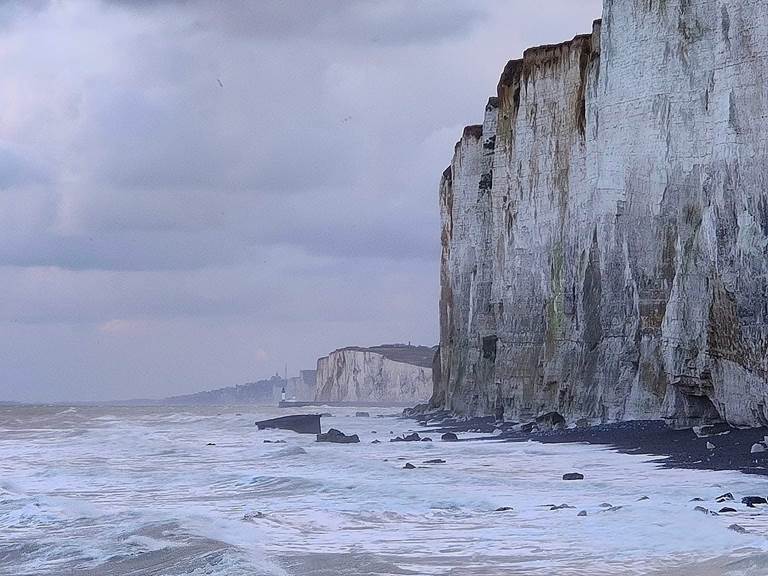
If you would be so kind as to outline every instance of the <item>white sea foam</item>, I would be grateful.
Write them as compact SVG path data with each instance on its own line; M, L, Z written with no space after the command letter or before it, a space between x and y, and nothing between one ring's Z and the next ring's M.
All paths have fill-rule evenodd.
M6 430L0 430L0 575L76 573L93 568L101 574L217 574L300 574L320 556L340 574L356 574L361 562L381 561L381 575L395 568L421 574L575 574L682 574L685 566L706 560L712 567L745 558L754 564L765 558L768 514L733 503L739 513L712 517L693 510L697 496L705 507L719 509L713 499L720 494L764 495L766 479L737 473L662 469L643 456L619 454L597 446L501 442L497 440L451 443L436 442L388 443L389 438L417 428L414 422L395 418L354 418L354 409L333 408L334 417L323 419L323 430L332 427L361 436L360 445L316 444L313 437L278 430L258 431L253 421L286 413L275 409L235 408L78 408L76 412L52 408L6 407ZM584 472L584 482L563 482L563 472ZM754 532L739 535L727 527L735 522ZM446 460L444 465L423 464L434 457ZM264 440L286 440L285 444L264 444ZM370 410L373 416L392 410ZM564 503L574 508L550 509ZM407 461L418 468L402 469Z

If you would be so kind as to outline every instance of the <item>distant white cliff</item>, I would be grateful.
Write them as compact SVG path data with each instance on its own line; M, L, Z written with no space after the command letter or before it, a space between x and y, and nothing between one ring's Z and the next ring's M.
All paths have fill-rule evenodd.
M315 400L329 402L359 402L416 403L428 400L432 393L432 363L436 348L417 346L395 345L385 345L372 348L359 348L353 347L336 350L327 356L319 359L317 366L317 386Z

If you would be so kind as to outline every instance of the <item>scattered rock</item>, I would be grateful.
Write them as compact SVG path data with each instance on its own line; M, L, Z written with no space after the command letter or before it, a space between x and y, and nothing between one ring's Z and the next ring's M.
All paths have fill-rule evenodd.
M735 500L733 494L729 492L721 495L716 498L716 502L721 503L727 501L731 501Z
M610 512L617 511L623 508L623 506L619 505L617 506L612 506L609 508L605 510L608 512Z
M606 502L602 502L604 503L599 504L599 507L604 508L611 508L614 506L611 504Z
M357 434L347 435L340 431L332 428L326 433L317 434L316 442L338 443L342 444L355 443L359 443L359 438Z
M766 452L766 448L765 444L761 443L756 443L752 445L750 452L752 454L754 454Z
M582 510L576 515L579 517L586 517L588 514L586 510Z
M728 525L728 529L738 533L747 533L748 531L743 527L737 524L733 524L729 526Z
M389 441L393 442L414 442L421 441L421 438L417 432L414 432L410 434L405 436L399 436Z
M441 459L434 459L430 460L424 461L425 464L445 464L446 462L445 460Z
M703 500L703 499L699 497L694 497L696 498L692 498L689 502L702 502Z
M580 473L574 473L567 473L563 475L562 479L565 480L569 481L574 480L582 480L584 479L584 475Z
M216 444L212 442L209 442L205 445L208 446L216 446Z
M420 440L423 442L430 442L433 440L429 437L425 437Z
M263 443L274 444L283 444L287 442L284 440L272 440L266 439L268 440L264 440Z
M764 497L754 496L748 496L742 498L741 502L749 507L754 507L755 505L768 503L768 502Z
M732 513L736 512L736 510L732 508L728 507L723 507L717 512L721 514L724 513Z
M706 444L706 448L709 450L713 450L715 449L715 445L708 441Z
M503 506L505 507L500 507L495 510L495 512L505 512L514 510L513 507Z
M575 423L576 427L579 428L588 428L592 425L591 424L590 420L586 418L579 418Z
M358 411L360 412L356 412L355 415L357 417L370 417L370 413L368 412L362 411Z
M717 435L725 434L729 433L731 429L729 425L725 423L718 424L699 426L693 428L694 433L699 437L705 437Z
M381 442L380 440L376 439L371 442L373 444L380 444Z
M262 512L258 511L251 511L253 512L248 512L243 516L242 520L245 521L253 521L256 519L264 518L265 515Z
M415 469L416 467L416 466L410 463L406 463L403 467L405 469Z
M649 500L650 498L647 496L643 496L637 499L638 502L641 501Z
M446 432L441 436L441 440L450 442L451 441L458 441L458 437L455 433L451 432Z
M702 506L696 506L694 509L694 511L702 512L703 513L708 514L709 512L710 511L706 508Z
M564 503L563 504L556 506L552 506L549 510L554 511L564 509L574 509L575 507Z

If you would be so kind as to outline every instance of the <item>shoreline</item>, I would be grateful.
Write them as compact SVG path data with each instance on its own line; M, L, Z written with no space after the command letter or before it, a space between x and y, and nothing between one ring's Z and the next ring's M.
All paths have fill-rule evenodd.
M523 432L517 424L510 422L497 423L493 417L479 417L461 420L445 411L428 412L416 414L405 411L403 417L417 420L424 428L417 431L432 434L450 432L458 434L471 432L489 434L487 437L462 439L459 435L459 441L474 441L497 440L508 442L523 442L532 441L548 444L580 443L605 446L621 453L646 455L657 460L657 464L666 468L691 469L721 471L726 470L737 471L747 474L768 476L768 451L755 454L750 453L751 445L763 441L768 434L768 427L743 429L729 428L723 432L699 436L692 429L676 430L669 427L662 420L646 420L619 422L580 428L569 428L545 431Z

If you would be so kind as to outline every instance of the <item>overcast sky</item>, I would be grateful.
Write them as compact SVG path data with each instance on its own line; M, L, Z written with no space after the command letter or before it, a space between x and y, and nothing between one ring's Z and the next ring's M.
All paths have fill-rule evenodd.
M601 0L58 0L0 0L0 335L0 400L89 400L162 396L237 384L271 375L287 362L291 373L314 367L316 358L340 346L404 342L434 345L438 337L439 227L437 185L464 124L478 123L505 63L531 45L558 42L587 31L600 13Z

